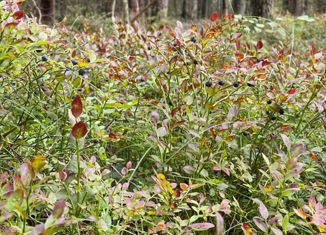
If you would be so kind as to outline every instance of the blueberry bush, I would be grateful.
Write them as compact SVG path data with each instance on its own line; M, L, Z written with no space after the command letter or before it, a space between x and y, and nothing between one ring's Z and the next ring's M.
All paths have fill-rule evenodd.
M178 21L175 26L164 24L151 31L117 21L112 26L111 31L75 32L62 23L53 28L38 24L19 10L19 2L11 3L0 1L0 234L9 234L188 234L320 234L326 232L325 163L326 129L325 104L326 98L325 77L325 45L293 42L297 35L288 35L280 23L239 17L231 15L219 16L215 13L205 21L187 26ZM314 24L323 24L325 19L314 19Z

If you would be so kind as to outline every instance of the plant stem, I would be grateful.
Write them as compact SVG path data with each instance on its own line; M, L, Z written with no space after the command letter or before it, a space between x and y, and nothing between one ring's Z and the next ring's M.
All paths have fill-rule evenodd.
M76 147L77 163L77 187L76 192L77 198L76 215L77 217L79 214L79 205L78 205L80 197L80 178L81 174L80 161L80 152L78 140L76 138Z
M26 215L24 216L23 223L23 233L24 233L26 228L26 224L27 218L28 218L30 213L29 206L29 199L31 192L32 184L32 180L31 180L28 191L26 198Z
M317 92L313 92L309 100L306 104L301 112L301 115L298 123L295 129L296 134L297 133L301 124L303 120L303 115L304 117L305 112L309 106L310 104L317 95L318 93L318 89Z

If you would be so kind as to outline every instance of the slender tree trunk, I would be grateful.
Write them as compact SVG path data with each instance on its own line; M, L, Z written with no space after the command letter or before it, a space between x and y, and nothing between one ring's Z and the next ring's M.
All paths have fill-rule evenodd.
M129 7L128 0L122 0L123 8L123 16L126 22L129 23Z
M317 7L316 11L319 13L326 14L326 4L325 0L316 0L316 9Z
M134 19L135 16L139 14L139 4L138 0L129 0L130 14L130 19Z
M272 18L272 9L274 1L275 0L252 0L252 14L253 16L257 16L267 18Z
M287 8L288 6L287 10L292 14L295 14L296 2L296 0L287 0Z
M200 10L199 18L206 18L207 16L208 0L200 0L200 6L201 6L199 10Z
M67 1L65 0L59 0L59 1L57 0L58 5L57 10L58 10L56 16L59 20L62 20L66 15L67 5Z
M55 20L55 0L41 0L41 7L40 8L42 13L42 17L41 19L42 23L48 24L50 25L54 24Z
M244 15L246 10L246 0L233 0L233 5L232 3L234 12L236 14Z
M183 0L182 5L182 15L181 13L182 18L187 19L191 19L192 9L192 2L188 0L187 2L187 0Z
M228 15L230 11L229 2L229 0L220 0L222 1L218 1L218 11L220 15Z
M283 0L282 3L282 14L287 14L289 6L289 0Z
M158 0L158 11L157 15L160 21L161 20L166 19L168 16L168 0Z
M193 0L192 13L192 19L197 19L198 17L197 13L198 11L198 0Z
M116 4L116 0L114 0L112 1L111 10L111 18L112 22L115 22L115 14Z
M295 5L295 9L294 14L297 16L299 16L303 14L304 13L305 5L305 1L303 0L296 0L295 3L296 1Z

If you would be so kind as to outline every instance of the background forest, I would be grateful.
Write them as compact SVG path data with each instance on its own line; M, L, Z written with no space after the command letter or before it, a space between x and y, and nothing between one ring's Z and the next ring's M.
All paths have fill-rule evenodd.
M326 234L326 46L326 0L237 0L52 0L0 0L0 235L148 235L229 235L238 234L297 235Z
M212 11L217 11L220 15L228 13L255 16L260 16L269 18L282 14L291 14L297 16L303 15L326 14L326 4L324 0L231 0L98 0L94 1L82 0L33 0L28 3L30 11L34 16L38 17L43 16L43 22L48 23L56 22L61 20L66 16L72 19L77 16L81 16L88 17L96 15L96 16L109 17L116 16L127 21L133 21L140 18L148 22L152 22L156 20L167 20L167 18L175 18L185 20L195 20L208 18Z

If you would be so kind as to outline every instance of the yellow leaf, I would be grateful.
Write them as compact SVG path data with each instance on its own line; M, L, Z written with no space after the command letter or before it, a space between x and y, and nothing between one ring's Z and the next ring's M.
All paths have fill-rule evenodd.
M160 180L161 180L165 181L166 179L164 175L160 173L159 173L155 175L157 176L156 177Z
M319 225L317 226L320 232L322 233L326 233L326 225Z
M281 102L285 102L287 99L287 97L283 94L282 93L279 95L279 99Z
M31 162L32 163L32 167L35 173L39 172L44 166L45 164L45 157L41 155L36 155L38 156L35 156Z

